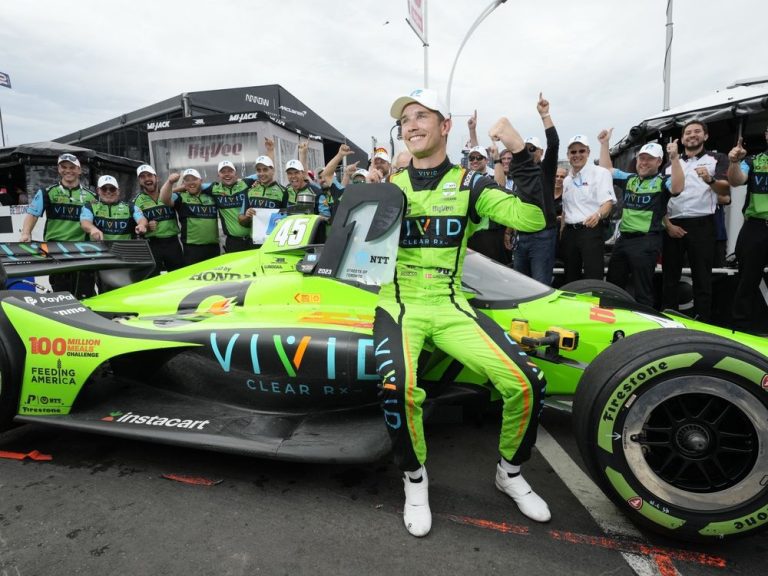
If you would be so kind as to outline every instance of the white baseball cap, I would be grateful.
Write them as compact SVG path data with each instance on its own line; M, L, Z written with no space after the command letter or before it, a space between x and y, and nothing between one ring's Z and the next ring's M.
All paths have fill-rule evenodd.
M269 156L261 155L263 156L260 156L256 159L255 164L257 166L260 164L269 167L274 168L274 164L272 160Z
M426 89L417 89L413 91L407 96L403 96L396 99L391 107L390 113L393 118L399 120L405 107L410 104L417 103L430 110L438 112L446 119L450 116L449 112L436 90Z
M119 185L117 181L113 176L109 175L103 175L98 179L97 184L97 188L101 188L106 185L110 185L116 187L114 188L119 188Z
M155 170L151 165L147 164L143 164L136 169L136 173L138 177L139 176L144 172L151 173L149 174L156 175L156 171Z
M656 158L663 158L663 149L661 145L657 143L653 142L645 144L638 152L637 155L643 154L647 154L652 156Z
M589 148L590 146L587 136L579 134L574 136L570 139L568 143L568 147L575 143L581 144Z
M535 147L543 150L543 148L540 141L538 137L530 137L526 139L525 140L525 144L531 144Z
M352 178L356 177L357 176L362 176L366 178L369 176L369 171L361 168L356 170L353 174Z
M304 167L303 164L298 160L294 159L289 161L286 164L286 171L293 169L293 170L304 171Z
M236 171L236 167L235 166L231 161L227 160L222 160L224 161L219 162L217 170L217 172L220 172L223 168L227 167L231 168Z
M373 159L374 159L378 158L383 160L388 163L392 163L389 155L386 151L382 150L379 150L374 154Z
M187 176L191 176L197 179L201 179L201 175L200 174L197 170L192 168L188 168L183 171L181 175L182 179L186 177Z
M486 159L488 159L488 154L486 148L481 146L475 146L470 149L468 155L470 155L473 153L477 153L484 157Z
M80 162L76 156L70 153L63 153L58 158L57 164L60 164L64 162L69 162L73 164L78 167L81 166Z

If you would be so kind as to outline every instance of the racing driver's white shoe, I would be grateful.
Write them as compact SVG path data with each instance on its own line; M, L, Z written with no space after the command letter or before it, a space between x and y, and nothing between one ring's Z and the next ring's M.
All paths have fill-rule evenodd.
M403 513L404 523L409 533L417 537L422 537L428 534L431 528L432 520L428 499L428 479L425 467L420 468L422 473L420 479L416 481L410 479L408 474L404 474L405 503Z
M533 520L540 522L548 522L551 518L551 513L545 501L532 490L530 486L520 473L510 476L498 463L495 482L497 488L512 498L516 503L519 509L524 515Z

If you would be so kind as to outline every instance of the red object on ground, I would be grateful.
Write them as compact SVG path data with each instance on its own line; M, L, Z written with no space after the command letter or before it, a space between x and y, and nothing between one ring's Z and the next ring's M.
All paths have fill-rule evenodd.
M0 451L0 458L12 459L17 460L23 460L27 458L36 461L49 461L54 458L50 455L41 453L37 450L33 450L28 453L24 453L8 451Z
M211 486L216 485L222 482L222 480L213 480L202 477L188 476L176 474L162 474L161 477L167 479L183 483L194 485Z

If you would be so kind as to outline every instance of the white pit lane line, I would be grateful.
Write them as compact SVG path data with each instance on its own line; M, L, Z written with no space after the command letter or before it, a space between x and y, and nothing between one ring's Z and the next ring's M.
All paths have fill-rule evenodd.
M628 537L643 542L648 542L637 529L603 493L597 485L592 481L563 449L544 427L539 425L536 447L563 482L607 535ZM661 576L658 566L651 557L625 552L620 553L638 576Z

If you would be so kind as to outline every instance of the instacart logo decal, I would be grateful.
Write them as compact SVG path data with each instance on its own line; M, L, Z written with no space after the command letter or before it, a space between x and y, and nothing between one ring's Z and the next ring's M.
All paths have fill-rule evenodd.
M210 420L195 420L187 419L162 417L158 415L151 416L135 414L131 412L123 413L119 411L110 412L108 416L101 418L102 421L141 425L171 427L189 429L203 430L210 422Z

